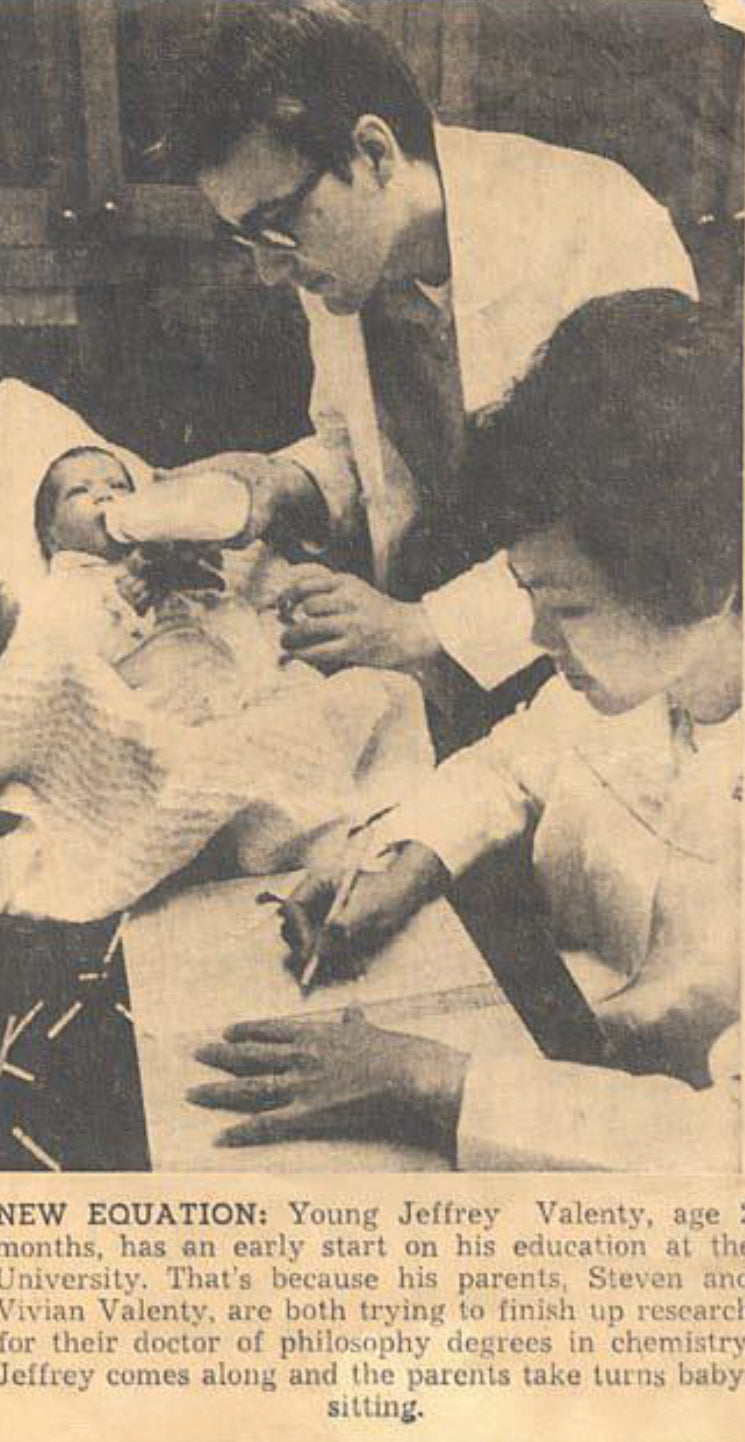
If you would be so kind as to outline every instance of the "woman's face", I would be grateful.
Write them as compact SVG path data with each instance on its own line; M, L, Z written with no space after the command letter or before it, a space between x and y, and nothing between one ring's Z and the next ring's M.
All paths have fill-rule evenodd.
M674 690L687 674L696 647L700 625L670 628L661 626L628 609L610 589L598 567L581 552L568 530L558 525L536 533L512 546L508 561L519 586L530 594L534 617L533 642L551 655L572 688L584 694L595 709L606 714L616 714L633 708L657 693Z

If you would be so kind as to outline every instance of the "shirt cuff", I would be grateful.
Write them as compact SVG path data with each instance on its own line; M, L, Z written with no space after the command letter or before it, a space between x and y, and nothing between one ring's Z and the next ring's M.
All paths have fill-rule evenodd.
M360 505L359 487L343 456L337 456L333 450L314 434L272 453L273 459L294 464L304 471L317 489L327 509L331 531L338 535L348 535L359 521Z
M738 1164L739 1112L725 1083L698 1093L684 1083L660 1076L632 1076L621 1071L548 1060L535 1050L514 1056L498 1055L499 1037L493 1037L489 1053L482 1049L474 1054L466 1077L457 1140L457 1165L461 1170L532 1171L580 1170L707 1173L736 1171Z
M393 810L376 828L375 837L378 855L388 846L413 840L428 847L441 861L452 877L458 877L488 851L511 842L523 833L527 822L528 808L523 796L506 783L502 794L496 797L494 788L478 793L476 789L485 779L453 764L452 774L445 774L446 762L443 767L418 789L409 800Z
M506 551L501 551L487 561L480 563L436 591L428 593L423 597L424 608L442 647L483 689L490 690L511 675L532 663L542 653L531 644L532 610L527 594L520 591L508 567Z

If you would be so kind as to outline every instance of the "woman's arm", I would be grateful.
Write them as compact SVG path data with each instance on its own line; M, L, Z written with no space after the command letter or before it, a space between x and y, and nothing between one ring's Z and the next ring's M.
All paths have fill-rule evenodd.
M550 1061L536 1053L499 1056L499 1030L481 1055L471 1061L452 1047L371 1026L359 1011L349 1011L341 1023L291 1021L244 1024L230 1029L224 1041L200 1049L197 1059L228 1074L228 1078L192 1089L188 1098L197 1105L242 1112L243 1120L219 1134L218 1146L248 1146L302 1137L383 1138L431 1147L467 1170L630 1170L725 1172L737 1170L739 1126L739 1037L735 1027L713 1049L719 1056L712 1086L698 1093L682 1082L659 1076L637 1077L606 1069Z
M550 681L528 711L498 725L487 738L449 758L404 801L370 831L370 844L348 901L320 942L321 954L332 970L376 950L426 902L442 892L486 852L510 847L535 825L559 758L590 708L576 699L561 680ZM288 940L301 958L318 933L335 899L344 867L344 856L337 867L322 874L310 874L290 897Z

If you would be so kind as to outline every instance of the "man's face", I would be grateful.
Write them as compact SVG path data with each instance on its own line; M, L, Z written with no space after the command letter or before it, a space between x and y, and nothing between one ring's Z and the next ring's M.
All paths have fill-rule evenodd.
M520 541L509 550L509 565L519 585L530 594L534 617L533 642L551 655L572 688L582 693L596 710L609 715L629 710L658 693L673 690L688 666L693 627L663 628L628 608L611 591L600 570L580 551L567 529L557 525Z
M134 487L125 469L116 458L102 452L90 451L60 461L55 469L56 504L48 539L54 551L78 551L109 559L121 553L121 548L109 537L105 523L106 506L117 496L132 492Z
M200 174L199 187L219 216L231 226L262 224L268 230L289 236L290 246L273 247L256 240L252 246L260 279L267 284L288 283L320 296L329 312L343 314L357 312L382 276L395 238L395 220L384 183L369 156L360 152L351 160L349 182L327 171L304 193L314 174L312 162L281 143L267 130L259 129L244 137L223 164Z

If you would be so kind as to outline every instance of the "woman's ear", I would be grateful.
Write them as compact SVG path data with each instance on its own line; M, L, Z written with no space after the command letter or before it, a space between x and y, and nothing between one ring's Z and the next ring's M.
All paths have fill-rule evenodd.
M366 114L358 118L353 131L353 139L357 156L365 162L381 185L388 184L400 163L402 154L399 144L390 126L379 117L372 114Z

